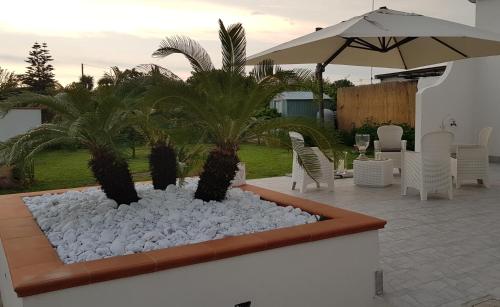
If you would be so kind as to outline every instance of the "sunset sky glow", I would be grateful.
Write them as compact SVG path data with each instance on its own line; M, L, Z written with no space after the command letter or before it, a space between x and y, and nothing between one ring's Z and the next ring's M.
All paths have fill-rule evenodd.
M165 36L185 35L197 40L206 48L216 65L220 64L220 50L217 32L217 21L220 17L226 25L239 21L245 26L247 37L247 55L252 54L313 31L315 27L332 25L346 19L368 12L371 8L371 0L309 0L244 0L238 1L224 0L188 1L152 0L55 0L40 1L34 0L20 1L0 0L0 67L23 74L26 65L24 61L34 41L46 42L53 56L56 77L63 85L77 80L80 73L80 63L85 63L86 74L92 75L97 79L111 66L118 66L123 69L146 63L155 63L168 68L184 78L190 75L190 66L184 58L176 55L165 59L155 59L150 56ZM375 7L386 6L392 9L414 12L467 24L474 25L474 5L465 0L418 0L375 0ZM370 76L369 69L329 65L325 75L331 79L347 77L357 83L368 83ZM382 69L375 69L375 74L387 71Z

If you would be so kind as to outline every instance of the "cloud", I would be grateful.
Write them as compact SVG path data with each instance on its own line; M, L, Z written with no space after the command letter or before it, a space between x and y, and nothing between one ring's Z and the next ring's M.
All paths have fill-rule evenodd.
M25 58L21 56L9 54L0 54L0 61L3 62L17 62L24 61Z
M109 66L132 67L141 63L156 63L166 66L180 75L188 75L191 70L188 62L181 56L171 56L165 59L152 59L151 54L165 36L180 34L196 39L206 48L216 65L220 65L220 45L217 32L217 19L221 18L226 25L236 22L242 22L246 29L248 55L258 52L313 31L316 26L329 26L370 10L371 2L367 0L312 0L308 1L298 0L197 0L48 0L2 1L3 14L0 23L0 42L9 42L1 44L0 65L18 72L24 71L24 60L34 40L47 42L55 60L56 76L64 84L77 80L80 73L80 63L89 64L85 67L91 75L100 76ZM474 6L465 0L421 0L417 1L399 0L375 0L376 7L389 3L392 9L411 11L469 24L474 23ZM327 68L326 75L332 78L349 75L355 81L360 79L369 80L369 69L334 65Z
M206 29L212 28L219 18L229 22L243 22L248 28L263 29L270 27L280 31L289 30L290 25L285 18L269 14L252 14L253 10L238 6L230 5L222 5L215 2L203 1L168 1L164 2L154 1L123 1L119 3L113 0L109 1L85 0L52 0L49 8L45 1L31 0L25 1L8 1L3 6L4 11L15 12L11 14L3 14L0 26L4 31L20 33L26 33L65 37L80 37L101 36L108 32L136 35L143 37L156 37L160 35L179 33L203 34L207 33ZM40 23L40 15L44 17ZM62 9L52 9L58 7Z

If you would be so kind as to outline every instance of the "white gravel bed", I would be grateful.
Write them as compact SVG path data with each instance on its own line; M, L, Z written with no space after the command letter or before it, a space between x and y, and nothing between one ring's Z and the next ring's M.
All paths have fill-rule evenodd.
M64 263L72 263L141 252L238 235L315 222L316 217L297 208L279 206L271 202L260 200L258 195L238 189L229 190L227 199L222 202L205 202L193 198L196 182L191 182L182 188L171 185L165 191L154 190L150 184L137 184L136 187L141 200L134 204L117 206L117 202L107 199L99 188L90 188L82 192L70 191L60 194L49 194L33 197L25 197L24 201Z

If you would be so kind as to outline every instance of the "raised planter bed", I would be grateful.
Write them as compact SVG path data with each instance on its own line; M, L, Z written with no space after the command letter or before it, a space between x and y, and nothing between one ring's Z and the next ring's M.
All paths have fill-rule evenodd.
M258 194L264 199L283 205L289 205L326 218L321 222L232 237L130 255L64 265L23 202L21 197L39 195L49 192L61 193L67 190L51 191L0 196L0 288L4 307L31 307L146 306L150 307L181 306L232 306L249 301L253 306L372 306L374 293L374 273L378 266L378 229L383 228L386 221L245 184L241 188Z

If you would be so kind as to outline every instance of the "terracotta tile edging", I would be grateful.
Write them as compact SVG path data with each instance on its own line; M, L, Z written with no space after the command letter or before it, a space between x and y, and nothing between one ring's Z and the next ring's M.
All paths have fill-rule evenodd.
M72 264L63 264L23 202L23 197L41 195L47 193L60 193L68 190L59 190L13 194L0 196L0 238L6 257L14 289L19 297L23 297L87 284L137 275L252 253L285 246L384 228L386 222L376 218L266 189L250 185L240 186L242 190L254 192L264 199L285 206L289 205L326 218L325 220L314 223L238 236L140 253Z

